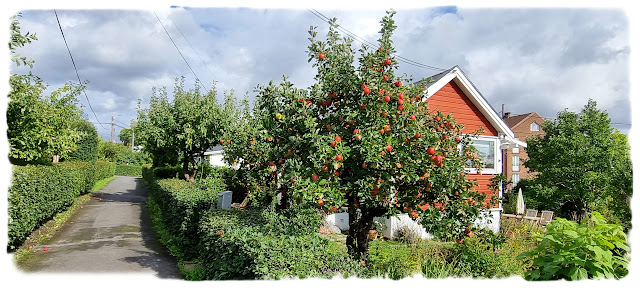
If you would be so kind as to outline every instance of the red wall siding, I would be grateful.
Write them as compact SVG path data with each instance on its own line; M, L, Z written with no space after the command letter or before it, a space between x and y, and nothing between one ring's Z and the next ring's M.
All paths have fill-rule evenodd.
M463 133L471 134L480 127L484 127L485 132L480 135L494 136L498 137L498 132L464 93L453 80L427 99L427 101L430 113L434 113L437 111L441 111L444 115L453 114L453 116L459 124L463 124L465 125Z
M477 185L472 188L472 189L483 193L488 196L484 199L485 206L491 200L491 196L495 194L490 190L489 186L491 182L491 178L492 178L496 175L488 174L485 174L481 175L468 175L468 179L471 180L476 180ZM499 207L498 203L492 207L495 208L499 208ZM496 192L495 195L496 197L500 197L499 196Z
M465 126L462 132L471 134L480 127L483 127L485 131L482 135L498 137L498 132L464 93L453 80L427 99L430 114L440 110L444 115L453 114L453 116L459 124L464 124ZM491 198L492 192L489 188L490 180L496 175L488 174L473 174L468 176L468 180L476 180L478 185L472 188L487 195L486 199L483 199L486 205ZM493 208L499 208L498 203ZM501 154L496 156L501 157Z

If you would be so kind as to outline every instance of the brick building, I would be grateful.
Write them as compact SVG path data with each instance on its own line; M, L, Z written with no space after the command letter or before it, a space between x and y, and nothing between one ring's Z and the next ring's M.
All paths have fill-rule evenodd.
M531 178L534 174L529 172L527 168L523 164L524 160L528 159L525 147L521 147L517 145L512 145L507 149L503 150L503 173L512 183L511 188L515 187L520 180ZM535 135L539 135L544 136L544 132L541 128L542 124L545 120L535 112L519 115L511 116L508 112L503 115L503 120L511 129L517 139L526 142L527 139Z

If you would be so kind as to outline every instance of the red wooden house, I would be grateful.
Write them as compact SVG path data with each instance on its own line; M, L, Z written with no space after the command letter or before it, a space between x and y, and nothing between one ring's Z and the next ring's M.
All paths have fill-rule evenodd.
M446 115L452 114L458 123L465 126L463 133L471 134L480 129L483 131L474 139L473 143L484 163L484 167L477 169L468 168L469 178L477 181L476 189L487 194L486 203L491 197L493 192L489 189L490 180L496 175L502 173L503 162L501 150L516 145L526 147L526 143L517 139L512 131L502 118L491 106L460 68L456 66L450 69L428 78L424 101L428 102L428 108L431 113L439 111ZM499 202L488 211L493 217L490 227L494 230L499 230L500 213L503 210ZM501 197L503 191L499 190L495 196Z

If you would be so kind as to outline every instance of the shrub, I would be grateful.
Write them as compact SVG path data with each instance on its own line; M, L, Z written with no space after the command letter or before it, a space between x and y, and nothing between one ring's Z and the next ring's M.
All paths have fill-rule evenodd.
M347 276L355 274L362 269L360 264L347 256L343 247L316 234L320 221L313 220L313 224L305 228L300 227L299 219L321 218L313 212L289 208L277 213L273 209L257 210L212 210L203 217L200 228L201 244L200 260L207 279L225 280L230 279L268 279L320 277L328 278L340 274ZM299 212L304 216L295 215ZM296 219L287 218L292 216Z
M111 177L115 175L115 163L111 162L98 160L97 162L96 160L96 173L95 177L96 181L99 180Z
M421 236L420 236L419 232L406 225L401 227L397 230L396 240L405 243L416 243L421 240Z
M67 167L84 172L80 173L83 184L83 193L90 192L96 182L101 179L97 179L96 175L97 168L96 163L84 162L61 162L55 165Z
M136 166L149 163L151 162L151 158L147 152L134 152L129 148L120 152L115 160L116 165L117 164L132 165Z
M98 149L99 137L96 129L93 124L86 120L82 119L75 122L71 125L74 129L85 133L83 137L77 142L77 146L75 150L71 152L65 160L72 161L78 161L95 162L98 157Z
M208 209L217 202L217 192L213 193L203 188L200 184L178 179L162 179L149 185L149 189L150 193L162 211L165 223L172 234L180 240L179 246L183 249L186 259L194 258L197 254L197 250L192 247L198 246L198 224L202 213Z
M179 166L165 166L161 167L152 168L152 169L153 174L151 175L156 179L164 179L173 178L184 179L184 176L182 172L182 168Z
M126 165L116 165L115 174L116 175L124 176L128 176L141 177L142 175L142 166Z
M599 213L594 211L589 218L582 219L580 226L574 222L559 217L555 219L548 225L546 234L537 234L536 238L539 244L535 249L521 254L519 259L531 258L533 267L525 275L526 280L556 280L560 279L573 280L600 278L613 278L620 279L628 274L628 258L626 254L629 250L626 238L621 226L613 224L606 224L605 220Z
M9 205L8 248L15 249L22 243L31 232L49 220L56 214L72 204L75 198L88 191L87 182L89 169L84 169L84 164L71 165L65 164L63 165L14 166L13 177L9 191Z

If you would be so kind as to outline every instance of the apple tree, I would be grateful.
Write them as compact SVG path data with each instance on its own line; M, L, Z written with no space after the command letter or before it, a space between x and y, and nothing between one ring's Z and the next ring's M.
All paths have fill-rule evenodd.
M184 78L176 80L176 84L173 93L173 102L168 100L166 88L154 89L150 101L149 107L145 109L138 108L137 127L140 135L136 138L153 157L154 166L162 165L166 161L170 163L172 159L180 159L185 179L193 182L198 169L197 158L202 156L205 151L215 145L233 120L227 117L223 117L223 107L217 103L215 89L203 94L198 84L192 89L187 90L184 86Z
M252 172L244 184L249 186L249 196L284 194L284 201L292 205L313 205L332 212L343 206L347 207L350 228L346 243L349 254L356 259L366 261L368 256L368 233L374 217L404 213L417 220L434 236L445 239L458 239L460 243L464 236L472 235L471 226L485 206L485 195L472 189L475 184L467 179L465 168L469 161L480 164L470 143L470 136L461 134L463 126L456 123L455 119L438 111L429 111L423 99L424 87L409 85L411 78L396 75L398 64L394 56L391 35L395 28L392 11L382 19L379 44L374 50L364 46L360 49L356 67L356 51L352 47L352 39L340 37L333 18L326 41L317 40L315 28L310 29L309 61L317 68L316 83L308 89L298 89L285 79L280 85L269 84L258 88L251 129L245 133L236 145L225 145L225 154L230 161L239 160L241 170Z

